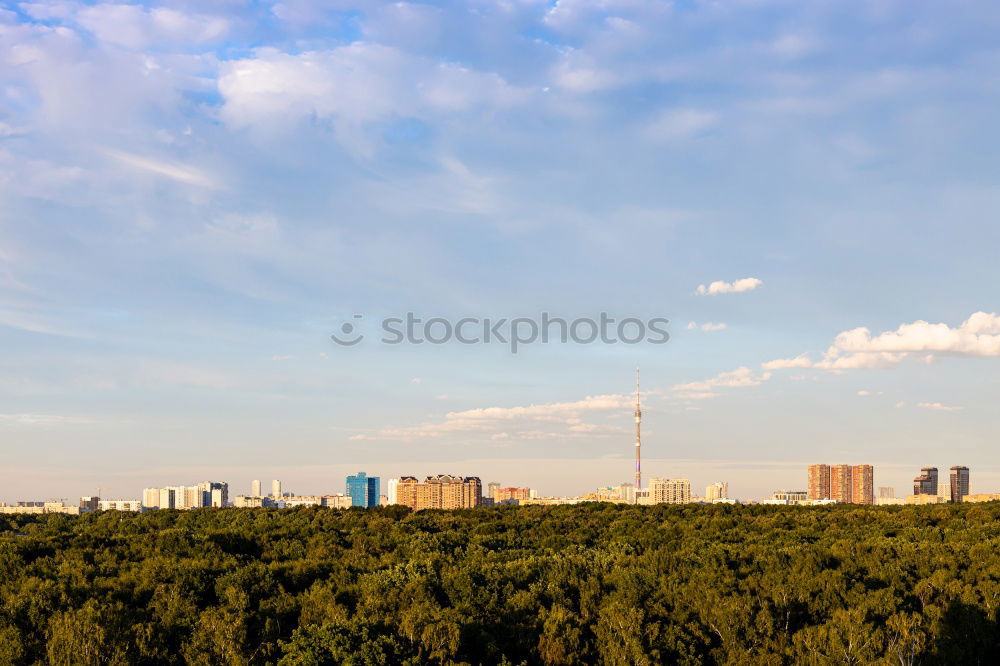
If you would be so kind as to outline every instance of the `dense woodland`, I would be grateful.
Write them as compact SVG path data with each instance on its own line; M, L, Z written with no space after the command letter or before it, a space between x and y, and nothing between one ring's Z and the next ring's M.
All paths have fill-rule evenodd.
M0 664L99 664L164 663L219 664L827 664L1000 664L1000 503L914 507L620 506L609 504L412 512L399 506L371 509L212 509L126 514L107 512L80 516L0 516Z

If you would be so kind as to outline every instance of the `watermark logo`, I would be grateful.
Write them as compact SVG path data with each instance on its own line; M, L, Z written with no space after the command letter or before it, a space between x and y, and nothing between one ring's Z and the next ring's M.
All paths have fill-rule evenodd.
M405 316L383 318L379 323L382 336L378 341L383 344L440 345L454 343L467 345L486 344L499 344L507 346L513 355L522 347L536 343L613 344L663 344L669 341L668 319L661 317L644 318L634 317L614 318L603 312L597 318L583 317L572 319L554 317L543 311L538 318L524 317L507 318L477 317L449 318L443 317L424 318L408 311ZM350 321L343 322L330 337L339 346L352 347L362 342L366 336L361 330L365 315L355 314Z
M331 339L340 346L353 346L359 343L364 339L364 335L358 332L358 320L364 319L362 314L355 314L352 318L357 321L351 322L344 322L339 328L338 332L331 334Z

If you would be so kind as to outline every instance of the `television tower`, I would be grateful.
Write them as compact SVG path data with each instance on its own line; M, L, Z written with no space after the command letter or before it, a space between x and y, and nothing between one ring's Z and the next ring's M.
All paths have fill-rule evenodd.
M640 397L639 368L637 365L636 372L636 392L635 421L636 426L635 455L635 491L637 494L641 487L641 458L640 454L641 444L641 418Z

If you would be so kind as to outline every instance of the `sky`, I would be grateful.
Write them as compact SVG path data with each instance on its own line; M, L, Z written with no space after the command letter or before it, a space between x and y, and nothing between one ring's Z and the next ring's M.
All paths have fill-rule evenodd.
M65 1L0 5L0 501L102 495L136 499L144 487L222 480L244 494L253 479L279 478L296 493L343 492L344 475L461 474L564 496L632 479L634 372L641 366L644 477L690 477L694 494L719 479L745 500L805 486L808 463L873 464L876 484L905 495L921 466L968 465L973 492L1000 492L1000 302L1000 187L1000 5L990 0L612 0L401 2L211 0L124 4ZM384 344L380 321L391 317L537 319L544 313L560 318L668 319L669 342L530 344ZM347 324L364 339L352 347L333 342Z

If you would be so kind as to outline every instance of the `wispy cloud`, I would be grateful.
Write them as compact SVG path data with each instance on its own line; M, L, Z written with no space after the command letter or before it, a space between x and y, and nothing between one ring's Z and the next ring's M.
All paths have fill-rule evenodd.
M18 413L14 414L0 414L0 426L17 427L32 427L45 428L63 426L84 425L93 424L94 420L86 417L33 413Z
M127 166L183 183L211 189L216 189L220 187L217 180L204 171L193 166L173 161L161 160L112 149L105 150L108 156Z
M360 433L349 438L353 440L375 440L391 438L409 441L415 439L436 438L455 433L477 434L484 437L502 433L502 439L561 439L621 432L619 428L603 424L584 423L583 418L587 413L628 413L635 396L621 395L597 395L575 401L535 404L523 406L478 408L447 413L442 419L411 426L382 428L370 433Z
M945 405L940 402L920 402L917 406L924 409L939 411L946 411L950 412L962 410L962 407Z
M717 389L724 388L755 387L770 379L772 375L768 372L756 374L749 368L744 366L731 371L721 373L710 379L675 385L672 387L672 391L690 394L702 393L708 396Z

